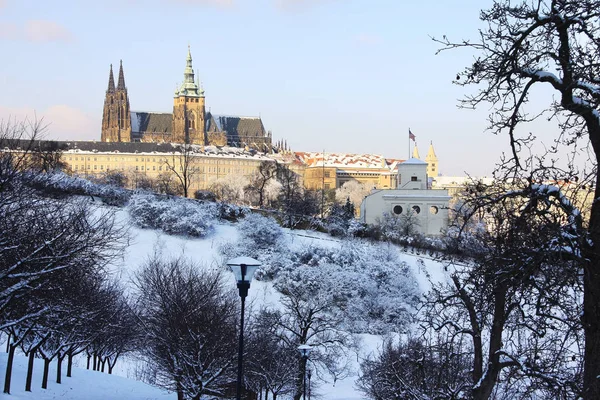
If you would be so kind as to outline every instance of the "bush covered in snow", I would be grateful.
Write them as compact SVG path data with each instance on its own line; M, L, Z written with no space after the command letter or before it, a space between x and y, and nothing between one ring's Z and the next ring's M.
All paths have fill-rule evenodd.
M228 203L222 202L217 203L218 215L219 219L232 222L235 222L244 217L249 213L249 209L246 207Z
M218 213L217 206L212 203L202 203L184 198L160 196L147 193L137 193L131 197L128 208L131 217L134 224L142 228L159 229L167 233L172 234L186 235L196 237L205 237L213 231L213 220L217 219Z
M64 195L68 194L75 195L87 195L100 198L105 203L111 205L122 206L126 204L130 197L132 192L117 186L94 183L86 179L77 176L73 176L60 172L42 174L38 173L28 173L24 175L24 181L28 184L36 189L51 195Z
M248 240L251 244L251 246L260 250L277 245L276 244L283 237L283 230L274 219L257 214L250 214L240 222L238 228L243 239Z
M295 250L289 249L280 228L267 218L254 216L245 220L240 226L240 241L222 246L221 251L226 257L245 255L261 261L262 265L255 275L256 279L273 281L275 287L280 291L300 284L306 288L307 296L329 296L337 309L330 312L343 312L346 327L349 331L379 334L391 331L402 331L410 320L420 293L415 279L406 263L399 260L397 248L390 244L373 242L356 239L344 239L339 248L313 246Z

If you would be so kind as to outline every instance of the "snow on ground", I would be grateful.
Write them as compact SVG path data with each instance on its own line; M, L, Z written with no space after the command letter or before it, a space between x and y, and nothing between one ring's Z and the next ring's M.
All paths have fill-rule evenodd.
M49 390L39 389L42 361L37 359L34 380L34 392L28 393L23 392L26 363L24 356L16 357L13 381L14 396L5 396L1 398L20 399L80 399L127 400L175 399L176 395L167 393L134 380L137 362L133 359L125 358L118 362L113 373L121 376L109 375L83 369L74 370L74 378L64 378L61 386L51 381L56 374L51 368ZM224 269L225 261L219 253L219 246L235 241L238 237L237 227L231 223L216 224L214 233L203 239L167 235L155 230L135 228L129 224L127 211L119 210L116 217L123 223L131 226L129 237L123 239L128 245L124 258L113 265L113 270L121 280L129 283L144 261L154 253L176 257L182 254L196 262L203 268L212 269ZM352 354L352 365L355 372L350 376L337 382L321 383L315 393L328 400L361 400L365 398L354 387L360 360L367 356L376 352L381 344L382 337L374 335L360 335L362 347L358 354ZM442 264L422 256L400 253L400 260L406 262L412 269L422 291L427 291L430 286L429 279L435 282L443 280L446 275ZM340 240L323 233L297 230L292 231L285 229L290 248L301 248L307 246L317 246L334 248L340 245ZM253 281L249 293L249 303L253 309L265 305L278 305L280 296L270 282ZM4 373L7 355L3 352L0 356L0 372ZM236 290L233 274L225 274L230 277L231 290Z
M76 368L73 369L73 377L69 378L63 376L61 385L55 382L56 371L54 362L50 365L48 389L41 389L41 380L43 369L43 363L41 359L36 360L34 369L32 391L24 392L27 363L27 358L23 356L15 356L13 375L11 383L11 395L0 393L0 399L13 400L52 400L56 399L71 400L176 400L176 394L167 392L141 382L119 376L105 374L100 372ZM0 353L0 369L4 375L7 359L7 353Z

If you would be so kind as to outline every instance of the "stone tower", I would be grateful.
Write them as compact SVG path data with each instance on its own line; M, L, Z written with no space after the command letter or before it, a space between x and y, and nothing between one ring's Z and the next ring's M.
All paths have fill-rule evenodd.
M438 159L435 153L432 142L431 141L427 155L425 159L425 160L427 164L427 176L430 177L436 177L439 175L438 164Z
M116 89L115 86L113 72L111 63L110 70L108 88L106 92L103 113L101 139L104 142L131 142L131 118L129 100L124 78L123 68L121 59L120 65L118 83Z
M204 92L199 83L194 81L194 74L191 53L188 45L188 51L184 73L184 81L175 93L173 110L172 131L172 142L178 143L205 144L205 99Z

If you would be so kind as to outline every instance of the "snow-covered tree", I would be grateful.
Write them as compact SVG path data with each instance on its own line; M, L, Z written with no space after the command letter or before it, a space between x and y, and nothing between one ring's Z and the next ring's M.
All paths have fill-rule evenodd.
M216 195L218 200L228 203L240 204L244 202L245 193L244 190L248 184L248 178L242 175L234 174L228 174L216 180L209 185L209 190Z
M473 63L457 76L456 84L475 86L476 91L466 96L461 105L467 108L482 106L491 109L489 129L493 132L508 135L512 151L511 159L504 162L511 172L528 171L547 166L538 159L527 157L536 137L543 137L547 149L558 158L568 161L579 158L580 148L590 155L590 159L581 163L584 167L577 172L576 163L568 162L570 169L567 179L577 175L581 180L586 179L595 192L594 199L600 198L600 176L597 172L600 151L600 0L549 0L527 1L495 0L490 9L481 11L480 18L484 24L476 40L451 41L445 36L439 41L445 49L465 48L475 53ZM589 238L581 249L583 256L581 262L584 298L583 325L585 337L584 399L600 399L600 237L600 202L593 201L588 227ZM555 120L560 131L556 137L548 137L553 129L545 129L538 133L523 125L529 122L543 119ZM547 104L537 108L530 99L540 99L539 92L547 96ZM550 95L537 89L548 89L554 94Z
M435 340L413 337L395 340L387 336L376 355L372 355L361 361L361 373L356 385L370 400L389 400L463 399L468 398L470 385L469 372L470 366L467 355L460 346L445 338L432 338Z
M344 183L341 187L336 190L335 196L338 203L344 203L348 199L353 204L355 208L359 208L365 196L368 195L370 190L368 186L355 180L351 180Z
M453 342L459 340L467 343L471 359L472 383L471 394L474 399L488 399L498 390L515 397L537 395L546 398L573 398L581 394L582 341L580 316L583 302L579 272L583 228L581 214L556 186L535 183L532 181L487 187L477 184L469 188L462 207L467 211L457 213L456 230L452 229L448 244L455 265L449 265L450 281L436 284L427 296L423 323L432 330L446 332ZM476 218L476 224L469 223L470 218Z
M244 189L252 205L255 205L261 208L270 200L268 193L270 188L275 180L277 170L277 166L276 162L269 160L265 160L260 163L257 169L251 178L249 183Z
M68 287L63 276L78 273L92 274L101 270L123 249L119 242L127 235L115 224L113 213L91 208L86 200L58 200L42 198L18 180L11 180L11 190L0 191L0 326L2 330L10 329L12 341L18 343L28 335L36 334L45 320L56 311L55 306L64 299ZM10 371L15 348L11 348L7 365L7 378L5 382L5 392L10 391Z
M137 310L139 317L142 342L144 346L141 355L147 362L148 374L154 383L177 393L179 398L199 399L204 396L223 397L228 384L235 380L235 363L237 351L237 319L239 315L238 302L234 291L225 291L220 273L203 270L182 258L167 260L155 256L146 262L135 279L135 285L137 289Z

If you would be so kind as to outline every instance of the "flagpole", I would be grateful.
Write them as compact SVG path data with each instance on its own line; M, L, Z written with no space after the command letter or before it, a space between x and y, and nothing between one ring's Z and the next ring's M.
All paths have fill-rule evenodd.
M406 159L410 159L410 139L411 141L410 136L410 127L409 129L409 134L408 138L409 136L408 144L409 142L408 151L408 158Z

